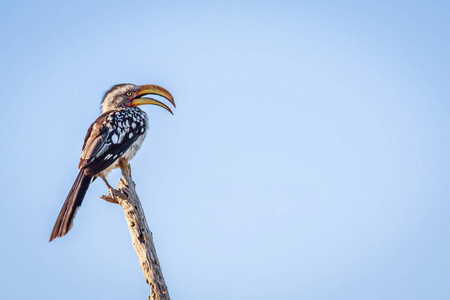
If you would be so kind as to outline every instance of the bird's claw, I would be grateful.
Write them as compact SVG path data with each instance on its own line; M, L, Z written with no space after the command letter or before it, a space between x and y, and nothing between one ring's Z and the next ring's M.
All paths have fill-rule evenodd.
M113 188L108 188L109 191L109 195L107 196L101 196L101 200L102 199L108 202L116 204L119 204L119 201L117 200L122 194L120 191Z

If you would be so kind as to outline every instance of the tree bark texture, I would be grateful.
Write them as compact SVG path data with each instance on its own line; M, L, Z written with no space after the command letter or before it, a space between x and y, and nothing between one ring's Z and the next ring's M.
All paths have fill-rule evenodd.
M157 257L156 250L153 242L152 233L149 229L141 203L135 189L135 184L132 180L131 175L131 170L129 164L122 160L119 165L122 171L123 179L120 179L118 186L119 191L113 191L112 195L100 197L108 202L117 203L123 208L127 225L131 236L133 246L137 254L141 268L143 272L145 279L151 290L151 295L147 298L150 300L170 300L169 294L163 276L159 261Z

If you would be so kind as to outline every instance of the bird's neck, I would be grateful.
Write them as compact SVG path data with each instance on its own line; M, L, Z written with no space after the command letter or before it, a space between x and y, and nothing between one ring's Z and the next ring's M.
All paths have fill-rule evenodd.
M129 110L141 113L142 112L143 112L139 107L133 106L131 107L114 107L116 108L105 107L103 108L102 106L102 114L103 114L114 111L115 112L125 110Z

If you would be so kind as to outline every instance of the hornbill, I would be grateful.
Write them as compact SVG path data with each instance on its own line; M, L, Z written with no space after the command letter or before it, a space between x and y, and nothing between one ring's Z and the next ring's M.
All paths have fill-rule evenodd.
M107 91L101 103L102 113L89 128L85 138L78 167L80 171L62 207L50 236L50 241L57 237L62 237L71 229L76 212L81 205L89 185L98 177L104 180L110 192L113 190L106 180L106 175L113 169L119 167L119 159L123 159L127 162L132 159L140 147L146 135L148 118L145 112L136 106L150 104L161 106L173 114L170 108L161 102L151 98L141 97L150 94L162 96L175 105L172 95L165 89L156 85L117 84Z

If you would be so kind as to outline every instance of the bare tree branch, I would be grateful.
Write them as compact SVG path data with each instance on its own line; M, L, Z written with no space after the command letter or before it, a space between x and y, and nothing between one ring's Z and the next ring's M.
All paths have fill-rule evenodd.
M130 167L128 163L121 159L119 164L122 171L123 179L120 179L118 186L120 191L113 191L111 196L102 196L101 198L109 202L121 205L124 211L125 217L131 237L133 246L137 254L141 268L147 283L151 289L151 293L148 300L170 300L168 290L164 280L162 272L153 241L152 234L148 227L144 212L137 194L135 190L135 184L132 180Z

